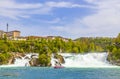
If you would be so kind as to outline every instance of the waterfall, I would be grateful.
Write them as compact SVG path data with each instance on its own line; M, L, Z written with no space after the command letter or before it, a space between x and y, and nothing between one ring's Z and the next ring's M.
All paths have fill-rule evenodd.
M63 63L62 66L67 67L117 67L115 66L114 66L107 61L107 59L108 53L94 53L80 54L66 53L60 53L58 54L62 55L65 61L64 65ZM19 58L15 58L15 60L14 64L8 65L1 65L0 67L19 67L30 66L29 61L33 58L38 58L38 54L32 53L28 54L27 54L23 57ZM56 59L55 60L54 55L51 56L51 61L52 67L54 67L57 60L58 63L60 61Z
M65 53L60 53L60 55L61 55L64 57L65 63L61 65L63 66L66 67L112 67L114 66L110 64L107 60L107 58L108 54L106 53L94 53L80 54L73 54L69 53L71 54ZM54 66L54 62L55 63L54 61L57 59L52 58L52 66Z
M6 65L1 65L0 67L21 67L30 66L29 61L33 58L38 58L38 54L34 53L28 53L30 54L26 54L24 55L26 56L22 57L23 56L15 58L14 64Z

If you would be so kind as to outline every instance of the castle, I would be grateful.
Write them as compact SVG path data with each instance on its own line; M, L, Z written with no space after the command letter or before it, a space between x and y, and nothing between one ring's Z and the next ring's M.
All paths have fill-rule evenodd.
M5 36L9 39L13 39L14 37L14 39L20 37L20 31L16 30L7 32L5 32L1 30L0 31L0 38L4 38Z
M2 30L0 30L0 38L4 38L7 37L7 39L15 40L15 39L20 37L20 34L21 32L17 30L9 31L8 30L8 23L7 25L7 31L6 32Z
M52 39L59 38L63 40L64 41L68 41L69 39L68 38L64 38L60 36L49 36L45 37L35 36L28 36L24 37L20 35L21 33L21 32L17 30L9 31L8 30L8 23L7 26L7 31L6 32L2 30L0 30L0 38L5 38L5 37L9 40L25 40L32 39L37 40L41 38L48 39Z

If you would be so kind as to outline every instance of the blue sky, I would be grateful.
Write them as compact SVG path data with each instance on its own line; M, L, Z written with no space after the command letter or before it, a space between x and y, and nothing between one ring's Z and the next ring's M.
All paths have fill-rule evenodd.
M14 30L20 30L22 36L34 35L37 36L61 36L74 39L76 38L83 37L108 37L114 37L118 35L120 27L120 0L0 0L0 30L6 30L6 23L10 24L9 25L9 31Z

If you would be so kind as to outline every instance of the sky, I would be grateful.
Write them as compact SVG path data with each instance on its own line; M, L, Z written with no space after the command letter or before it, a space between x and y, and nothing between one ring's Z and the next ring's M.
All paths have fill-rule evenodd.
M27 36L31 35L38 36L60 36L73 39L81 37L116 37L120 31L120 0L0 0L0 30L2 30L6 31L6 25L8 22L9 26L9 31L16 30L22 31L21 32L21 36Z

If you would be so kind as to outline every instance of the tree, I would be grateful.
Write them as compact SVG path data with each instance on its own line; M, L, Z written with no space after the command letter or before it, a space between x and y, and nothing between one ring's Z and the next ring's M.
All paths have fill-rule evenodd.
M91 52L94 52L95 50L95 46L93 42L91 43L90 44L89 48Z
M78 47L73 47L73 48L72 52L75 53L79 53Z
M40 54L39 57L39 61L42 67L43 66L48 66L50 63L50 57L49 57L45 54Z

